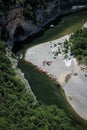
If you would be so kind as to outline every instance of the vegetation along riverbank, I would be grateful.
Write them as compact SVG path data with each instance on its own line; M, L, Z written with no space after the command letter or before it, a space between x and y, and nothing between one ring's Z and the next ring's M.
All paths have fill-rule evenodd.
M87 5L87 1L85 0L41 0L11 0L7 1L5 0L1 0L0 3L0 129L3 130L86 130L87 126L87 123L82 123L85 121L77 119L77 114L75 119L66 106L66 100L63 89L61 89L61 86L69 84L73 76L76 80L84 75L84 78L85 84L87 75L85 74L85 70L82 65L80 72L78 68L76 60L75 61L73 57L73 64L71 60L66 60L64 59L62 64L61 56L60 51L62 54L63 48L63 44L60 44L59 50L56 50L57 45L54 45L51 43L46 53L40 54L46 58L41 62L40 67L37 67L32 64L25 61L24 58L26 50L29 47L42 43L53 40L71 33L75 31L82 26L82 25L87 19L86 15L87 13L86 9ZM72 35L70 40L74 44L71 48L72 55L78 58L79 63L87 64L85 61L87 55L85 50L86 46L86 31L80 30L73 35ZM59 58L61 64L60 69L61 67L65 68L64 74L62 77L62 72L58 67L58 71L54 71L57 73L53 75L53 69L50 73L42 68L41 67L42 64L46 69L51 71L51 67L52 65L55 69L57 65L53 63ZM75 100L72 96L66 93L67 99L72 104ZM81 110L82 117L87 117L84 113L86 112L84 103L83 101L84 109L82 106L83 114ZM66 48L63 53L66 52L67 54L68 43L67 39L64 44L65 48ZM80 12L70 15L69 14L83 9L85 11ZM15 56L11 51L13 49L20 57ZM84 46L78 41L77 37L83 41L84 41ZM66 86L65 89L66 92L70 92L70 88ZM45 59L51 55L54 60ZM38 32L41 30L42 34L39 34L31 35ZM85 91L83 96L83 94L84 88L81 93L83 98L85 96ZM61 77L56 77L58 72L59 71ZM72 75L68 69L72 67ZM49 56L45 57L49 50ZM73 66L74 64L77 69L74 70ZM60 82L54 82L58 78ZM73 108L77 111L77 106ZM85 40L82 38L84 33ZM66 14L68 14L66 17L62 17ZM60 19L53 20L58 17ZM53 25L52 29L49 25ZM25 39L30 35L29 39ZM77 105L80 101L77 100ZM33 55L31 52L31 59ZM64 54L65 58L68 56ZM54 23L48 23L52 21ZM81 81L82 85L83 83L82 79ZM83 85L81 88L82 91L82 87L85 88ZM76 99L81 96L77 96ZM64 109L66 107L67 111ZM79 43L79 47L77 43ZM77 74L77 70L79 71ZM60 87L59 83L61 83ZM37 58L38 60L39 56ZM85 60L82 59L85 58Z
M71 33L73 29L76 29L76 26L79 29L80 27L82 27L83 23L82 21L81 18L86 20L86 14L85 15L83 11L81 17L80 17L80 14L81 12L80 11L79 16L80 18L79 21L77 20L77 24L76 23L73 25L73 22L72 23L71 26L69 25L69 27L67 26L68 27L68 31L70 28L69 27L71 27L72 26ZM32 44L30 44L31 46L34 45L34 43L37 43L45 40L45 41L48 40L48 38L50 39L50 37L47 38L46 40L46 37L44 38L44 36L48 36L47 34L49 34L51 32L48 31L44 34L44 36L42 36L41 38L35 39L35 41L34 42L32 42ZM73 17L72 16L69 16L69 20L68 20L68 17L66 17L67 18L67 21L65 21L65 23L67 22L67 25L68 25L68 22L71 20L71 21L74 21L74 20L72 20L72 19L74 19L75 16L73 16ZM22 63L23 65L25 66L25 68L28 68L28 65L25 65L25 63L23 64L23 62ZM67 34L67 29L63 31L65 33ZM29 71L30 72L30 70L26 69L27 71L22 71L25 72L25 73ZM34 91L34 88L32 87L33 91L37 94L37 92ZM50 29L50 31L54 31L54 30L56 27L53 30ZM30 76L32 80L32 77L33 75L31 74L31 76ZM25 70L23 69L24 67L22 67L22 70ZM60 34L59 35L63 33L60 32ZM27 73L27 77L28 77L28 73ZM67 27L64 25L64 27ZM55 36L54 36L54 39L55 39ZM20 66L23 66L20 64ZM29 81L30 81L30 78L29 78ZM71 19L71 17L73 18ZM78 27L77 25L79 25ZM50 34L49 36L51 36ZM29 42L28 40L27 42ZM78 16L78 14L77 15ZM85 17L83 18L83 17ZM35 88L37 88L35 87ZM39 89L38 90L39 91ZM45 92L43 91L43 92ZM46 93L45 94L46 95ZM65 19L64 20L65 20ZM76 22L76 21L75 21ZM62 26L63 26L63 25ZM48 32L49 32L49 33ZM56 34L55 34L56 35ZM58 34L57 34L58 35ZM52 35L53 36L53 35ZM33 71L33 70L32 70ZM26 75L26 74L25 74ZM35 79L34 79L35 80ZM41 85L42 86L42 85ZM47 100L47 99L46 100Z
M42 130L49 129L58 129L63 130L61 129L67 130L71 130L76 129L76 130L80 129L82 130L86 129L80 126L74 123L65 113L62 109L58 109L55 105L48 106L37 103L36 104L32 95L26 88L24 84L18 77L12 67L10 60L7 58L6 53L5 47L5 43L0 41L0 62L1 60L0 69L0 89L1 93L0 108L0 116L1 114L0 121L0 128L3 130L13 130L11 129L17 130L19 129L24 130L31 129L29 130L37 129L35 130L44 129Z

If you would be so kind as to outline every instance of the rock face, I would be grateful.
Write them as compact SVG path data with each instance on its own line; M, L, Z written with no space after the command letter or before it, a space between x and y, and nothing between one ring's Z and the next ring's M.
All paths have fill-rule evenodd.
M57 17L63 14L65 14L78 10L81 4L84 5L82 8L86 8L87 0L52 0L46 0L42 6L38 6L35 8L34 15L35 19L33 20L26 19L28 20L26 20L23 14L23 6L18 5L20 4L15 5L10 8L6 9L7 10L2 17L1 15L0 18L0 38L6 40L9 46L13 47L14 43L14 42L21 41L22 41L33 34L38 32L47 24L51 21L55 19ZM78 5L76 4L80 4L77 6L74 7L76 8L73 8L74 5Z

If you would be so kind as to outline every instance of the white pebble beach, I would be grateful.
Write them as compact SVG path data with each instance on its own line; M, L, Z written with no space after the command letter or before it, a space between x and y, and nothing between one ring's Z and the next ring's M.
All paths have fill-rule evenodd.
M60 53L55 59L53 54L61 43L64 42L65 39L69 39L70 35L67 35L63 37L56 40L40 44L35 46L28 49L25 54L25 58L24 58L26 61L31 63L37 66L37 68L41 69L42 71L47 72L48 75L50 75L58 81L58 82L62 87L65 93L66 97L68 101L72 107L76 112L76 113L84 119L87 120L87 77L85 75L87 72L84 72L87 70L82 70L81 67L81 65L78 65L76 59L72 57L69 59L64 59ZM69 78L66 83L66 79L69 75ZM56 44L56 46L53 45Z

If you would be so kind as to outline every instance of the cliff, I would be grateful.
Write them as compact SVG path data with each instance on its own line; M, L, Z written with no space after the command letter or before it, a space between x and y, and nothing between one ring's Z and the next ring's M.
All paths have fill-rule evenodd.
M26 0L26 3L18 1L19 2L15 2L15 1L9 5L9 3L6 4L4 1L5 0L2 0L1 4L0 2L0 7L4 7L2 9L2 11L0 11L0 38L3 40L7 41L8 45L12 48L14 44L14 42L22 41L33 34L34 34L42 30L45 25L52 21L59 16L64 14L71 13L73 12L87 7L87 1L85 0L50 0L46 0L44 1L42 0L42 3L35 3L35 5L32 4L35 2L29 2Z

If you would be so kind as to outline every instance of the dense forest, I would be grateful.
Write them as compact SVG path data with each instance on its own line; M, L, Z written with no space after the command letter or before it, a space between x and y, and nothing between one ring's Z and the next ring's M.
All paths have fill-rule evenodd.
M78 30L73 34L71 35L70 42L72 43L71 48L71 52L74 56L75 55L79 62L80 63L87 65L87 28L83 28L83 29Z
M32 95L28 91L25 86L20 79L17 78L14 70L12 67L11 63L7 57L6 55L5 44L5 43L0 41L0 129L3 130L43 130L82 130L84 129L80 126L74 123L73 120L68 117L62 109L56 108L58 107L54 105L48 106L46 106L37 102L36 105Z

